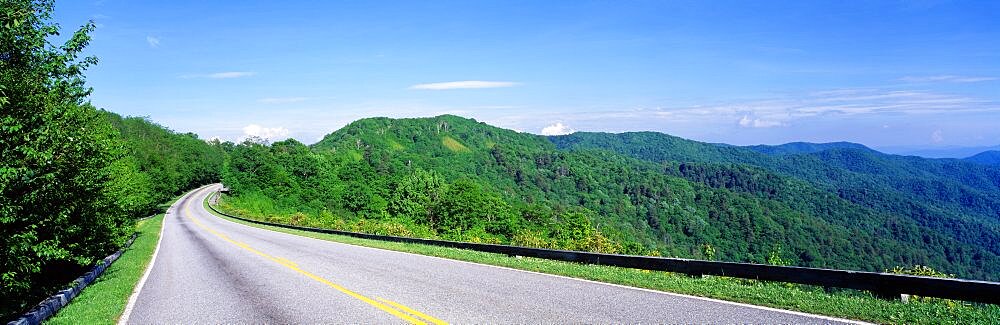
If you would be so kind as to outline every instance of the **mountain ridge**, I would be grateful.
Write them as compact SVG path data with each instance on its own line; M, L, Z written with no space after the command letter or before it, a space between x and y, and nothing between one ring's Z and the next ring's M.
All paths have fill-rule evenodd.
M1000 150L993 150L989 151L985 151L980 153L963 159L963 160L987 165L1000 166Z
M371 118L356 120L308 147L293 140L263 146L247 145L236 149L227 184L250 184L240 170L269 170L287 181L256 186L232 186L236 198L247 199L243 207L272 206L275 211L306 210L304 222L331 222L342 225L365 221L391 224L392 229L456 240L480 240L533 246L640 254L651 253L693 258L709 258L704 247L712 247L713 256L724 260L763 263L773 254L795 265L881 271L897 265L927 265L967 277L993 280L1000 272L996 223L986 218L993 208L994 185L973 163L955 164L888 155L843 144L804 153L765 154L746 148L703 143L655 132L613 134L580 132L571 135L547 137L504 129L455 115L407 119ZM500 209L495 213L442 199L442 195L460 197ZM250 157L302 162L303 166L251 162ZM895 178L903 187L938 189L933 191L901 191L882 183ZM261 193L285 193L281 199L263 198ZM961 197L972 197L983 206L964 204ZM567 227L579 230L582 237L568 236ZM410 194L414 186L434 195ZM927 204L928 198L940 196L942 204ZM322 221L326 213L345 216ZM942 175L964 176L951 181ZM320 175L306 179L297 175Z
M873 150L861 144L842 141L837 142L822 143L800 142L793 142L777 145L764 145L744 146L744 147L758 152L775 155L799 154L806 153L812 153L834 149L844 149Z

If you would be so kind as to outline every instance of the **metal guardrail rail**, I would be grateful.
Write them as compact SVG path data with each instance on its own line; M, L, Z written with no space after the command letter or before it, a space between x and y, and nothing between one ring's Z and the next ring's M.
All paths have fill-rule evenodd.
M869 291L877 296L885 298L899 298L905 295L915 295L993 304L1000 304L1000 282L995 282L907 275L872 272L758 264L644 256L624 255L511 246L379 235L265 222L232 215L219 210L212 204L207 205L217 213L236 219L258 224L314 232L349 236L358 238L397 242L423 244L511 255L590 264L679 273L696 276L711 275L739 278L861 290ZM217 200L218 192L213 199Z

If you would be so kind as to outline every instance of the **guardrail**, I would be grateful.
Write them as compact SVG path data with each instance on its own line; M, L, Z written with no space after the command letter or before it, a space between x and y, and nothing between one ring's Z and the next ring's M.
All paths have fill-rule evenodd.
M857 271L770 265L645 256L624 255L536 248L390 236L272 223L235 216L221 211L208 203L209 208L221 215L253 223L284 228L386 241L432 245L502 254L590 264L679 273L695 276L710 275L759 280L793 283L826 287L834 287L869 291L878 297L904 299L910 294L928 297L934 297L1000 305L1000 283L996 282ZM214 204L218 197L218 191L209 201Z
M83 289L94 282L109 266L119 258L128 247L133 243L137 236L135 232L122 248L114 253L106 257L86 273L73 281L70 287L62 290L46 299L18 318L9 322L8 325L34 325L39 324L55 314L81 293Z

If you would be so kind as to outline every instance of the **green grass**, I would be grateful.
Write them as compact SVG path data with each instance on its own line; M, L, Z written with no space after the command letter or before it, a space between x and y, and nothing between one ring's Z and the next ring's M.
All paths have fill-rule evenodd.
M87 287L73 300L53 317L46 321L46 324L114 324L123 312L127 301L150 261L160 236L164 214L160 214L138 222L136 228L138 235L132 245L93 283ZM181 198L182 194L169 203L159 205L165 209Z
M449 136L442 136L442 144L446 147L453 152L469 152L470 150L464 145L455 139Z
M889 324L1000 324L1000 305L981 305L938 299L928 302L915 302L905 303L874 298L868 293L850 290L839 290L829 292L817 287L710 276L697 278L673 273L581 264L532 258L513 258L505 255L427 245L378 241L344 236L310 232L256 224L219 215L227 220L269 230L343 243L446 258L604 282L669 292L679 293L784 309L823 315Z
M139 222L137 226L138 236L131 246L93 283L86 288L68 305L46 322L49 324L114 324L123 311L128 299L148 264L158 241L162 224L163 214Z
M398 142L392 139L386 139L389 144L389 148L395 151L400 151L405 149L405 146L404 146Z

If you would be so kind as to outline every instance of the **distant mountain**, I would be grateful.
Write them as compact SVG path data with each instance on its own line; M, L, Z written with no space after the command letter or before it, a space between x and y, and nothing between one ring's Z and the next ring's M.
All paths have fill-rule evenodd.
M964 160L981 164L989 165L1000 166L1000 151L995 150L991 151L986 151L964 159Z
M1000 146L967 147L951 146L946 146L942 147L923 147L919 148L911 147L883 147L877 148L882 152L900 155L911 156L917 156L927 158L966 158L982 152L989 151L1000 150Z
M863 145L855 143L847 142L818 143L800 142L793 142L780 145L766 145L744 146L745 148L762 153L774 155L799 154L806 153L813 153L833 149L847 149L872 150Z
M604 149L652 162L693 162L717 165L748 165L781 175L797 179L856 204L891 216L896 220L908 220L978 248L989 250L991 255L1000 254L1000 244L993 243L1000 238L1000 169L954 159L930 159L883 154L869 149L835 148L811 153L780 155L767 155L745 148L703 143L652 132L640 132L616 134L579 132L574 134L549 138L561 149L568 150ZM980 255L974 254L965 258L979 259Z
M1000 280L1000 175L998 169L969 162L886 155L855 144L796 144L754 149L782 154L765 154L749 148L697 142L655 132L585 133L548 137L516 132L456 116L448 115L430 118L403 119L371 118L355 121L309 147L292 140L267 145L242 144L233 149L223 179L233 192L230 202L235 208L299 224L395 234L568 249L580 249L632 254L646 254L765 263L773 253L795 265L880 271L897 266L920 264L968 278Z

